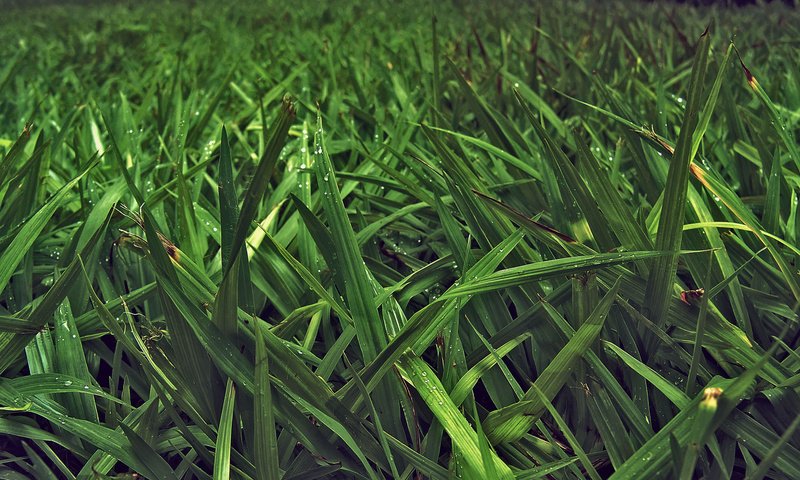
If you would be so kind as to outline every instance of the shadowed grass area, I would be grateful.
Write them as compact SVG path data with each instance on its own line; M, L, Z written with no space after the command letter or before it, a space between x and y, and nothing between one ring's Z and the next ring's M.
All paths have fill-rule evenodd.
M11 478L351 479L800 478L800 323L800 253L798 121L800 117L800 14L786 7L722 9L625 2L571 2L563 6L468 2L435 6L413 0L390 7L338 0L324 4L279 2L14 5L0 20L0 180L0 477Z

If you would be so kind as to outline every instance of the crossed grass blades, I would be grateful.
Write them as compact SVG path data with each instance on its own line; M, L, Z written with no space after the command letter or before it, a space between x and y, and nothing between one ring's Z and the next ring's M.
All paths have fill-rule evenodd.
M798 195L800 164L796 134L800 108L797 13L780 7L740 11L571 1L566 12L508 2L490 10L477 1L436 7L412 1L388 12L367 2L294 5L180 4L11 7L0 21L0 348L0 474L5 478L477 479L800 478L798 310Z

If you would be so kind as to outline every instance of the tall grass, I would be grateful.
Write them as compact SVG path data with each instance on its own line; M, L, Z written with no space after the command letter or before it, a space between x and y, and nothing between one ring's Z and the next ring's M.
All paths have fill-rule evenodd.
M621 2L573 2L562 7L470 2L435 6L411 0L385 9L369 2L326 3L172 3L9 7L0 20L0 278L0 473L5 478L407 478L615 478L800 478L798 274L800 165L797 136L800 102L797 13L786 8L700 9Z

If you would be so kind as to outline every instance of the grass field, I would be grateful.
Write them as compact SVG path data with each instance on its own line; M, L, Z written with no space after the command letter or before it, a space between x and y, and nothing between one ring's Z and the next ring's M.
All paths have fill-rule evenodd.
M390 7L338 0L330 2L279 2L5 5L0 25L0 479L300 479L800 479L800 213L800 145L800 13L780 5L734 9L689 7L633 2L567 2L563 5L465 1L442 5L410 0Z

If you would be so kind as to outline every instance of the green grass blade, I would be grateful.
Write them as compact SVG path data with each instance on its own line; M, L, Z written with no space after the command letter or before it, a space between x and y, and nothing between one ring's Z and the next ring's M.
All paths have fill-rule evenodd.
M240 251L250 229L268 185L277 159L286 141L286 135L295 116L294 104L287 97L283 102L277 117L273 122L269 136L266 142L264 152L260 159L251 181L244 195L239 215L230 246L230 252L234 255ZM228 262L227 269L231 268L232 262ZM227 275L227 270L223 272Z
M227 383L222 410L220 415L220 419L215 446L215 457L213 475L213 480L225 480L230 478L231 466L231 446L234 415L235 389L233 381L229 379Z
M98 159L93 159L80 173L62 187L32 216L28 219L5 250L0 255L0 292L7 286L8 282L25 255L26 255L38 236L47 225L51 218L67 199L72 190L89 171L97 165Z
M702 100L710 38L708 30L700 38L693 63L689 99L675 153L671 161L664 193L664 200L660 217L655 245L656 250L669 251L676 251L680 249L689 175L689 167L692 162L692 143L700 113L700 104ZM677 265L678 255L674 253L656 259L648 278L644 304L645 315L652 319L659 327L665 323ZM652 339L646 351L651 354Z
M592 313L534 382L533 387L550 400L559 392L568 378L574 365L596 339L600 332L620 286L619 279L606 294ZM512 442L518 439L529 430L545 410L545 406L533 390L529 390L519 403L489 413L485 421L485 427L490 440L495 444Z
M429 366L411 353L405 353L398 362L403 370L405 376L413 385L427 405L442 424L453 442L457 445L472 474L479 475L486 479L486 467L483 461L479 445L477 433L471 427L447 394L439 379ZM492 467L500 479L512 479L513 475L510 469L495 453L491 454Z
M258 480L280 480L279 455L272 399L272 388L269 376L269 361L261 329L256 328L254 407L254 445L253 462L255 466Z

